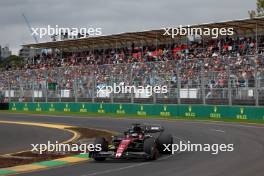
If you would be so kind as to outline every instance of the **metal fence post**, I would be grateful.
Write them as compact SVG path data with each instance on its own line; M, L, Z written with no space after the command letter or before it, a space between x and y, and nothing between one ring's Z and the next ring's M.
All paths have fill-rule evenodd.
M254 89L255 97L254 95L255 99L255 106L259 106L259 82L258 73L258 69L259 68L255 67L254 74L255 83L254 81L255 85L255 91Z
M59 75L60 77L58 80L58 82L55 88L55 91L56 97L57 95L60 103L62 101L61 97L62 93L61 91L63 83L62 85L62 82L63 76L61 72L61 69L59 73L61 74ZM65 71L64 69L63 71Z
M11 90L10 77L8 73L8 75L8 102L11 102Z
M32 79L32 102L35 102L35 98L34 93L35 87L34 83L35 85L35 79L33 78L35 78L33 74Z
M113 77L114 79L113 74L113 72L109 73L111 74L110 77L110 84L113 89L114 86ZM114 101L114 91L112 91L110 95L110 100L112 104Z
M56 86L55 90L56 94L58 91L59 96L58 99L59 97L59 102L63 101L62 100L61 95L62 94L61 91L61 86L59 90L58 89L59 86Z
M177 71L176 69L177 75L177 103L180 104L181 104L181 99L180 95L181 83L180 68L178 62L177 64Z
M157 100L157 96L156 98L157 95L156 94L152 89L152 92L151 92L153 96L153 104L156 104ZM153 84L156 85L156 78L155 80L156 76L154 71L154 75L153 73L153 69L152 71L152 75L151 73L152 78L154 78ZM152 85L151 84L151 86L152 86ZM147 89L147 91L148 91L148 90Z
M130 72L130 79L131 85L134 85L133 78L133 73L132 68L134 67L131 67ZM132 90L130 94L131 98L131 103L134 103L134 93Z
M45 101L47 104L48 100L48 79L47 72L44 73L46 73L45 76Z
M232 89L230 75L230 69L229 64L227 68L228 83L228 103L231 107L232 103Z
M78 102L78 86L76 76L74 79L74 94L75 102Z
M95 93L97 86L96 88L96 83L95 70L94 71L92 78L92 103L96 102L95 101Z
M203 103L205 105L206 104L205 89L205 73L204 64L202 64L201 80L202 97Z
M21 101L23 96L22 95L23 90L21 81L21 77L19 75L19 98Z

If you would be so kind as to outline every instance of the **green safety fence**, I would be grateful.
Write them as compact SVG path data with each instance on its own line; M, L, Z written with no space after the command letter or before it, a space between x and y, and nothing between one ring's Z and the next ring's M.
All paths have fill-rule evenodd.
M223 106L201 105L171 105L149 104L122 104L100 103L16 103L14 102L9 104L9 110L21 112L21 111L38 112L73 112L86 113L107 114L109 113L119 115L133 115L145 117L157 116L161 117L174 118L187 118L200 119L204 118L221 119L228 119L251 120L264 120L264 107L234 106Z

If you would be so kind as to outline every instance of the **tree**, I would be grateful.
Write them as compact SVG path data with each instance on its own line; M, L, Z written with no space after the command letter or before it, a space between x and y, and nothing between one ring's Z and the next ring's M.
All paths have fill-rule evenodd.
M264 16L264 0L257 0L257 11L258 15L263 16Z
M248 11L250 18L252 18L264 16L264 0L257 0L256 5L257 6L256 10L252 10Z
M0 68L4 68L11 67L13 68L20 67L23 65L23 59L15 55L12 55L2 60L0 60Z

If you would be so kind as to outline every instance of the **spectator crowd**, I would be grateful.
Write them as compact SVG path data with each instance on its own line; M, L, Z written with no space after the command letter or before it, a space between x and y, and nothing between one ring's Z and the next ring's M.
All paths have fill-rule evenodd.
M77 88L82 95L89 96L94 86L102 84L108 85L121 82L127 85L166 85L170 88L175 88L180 85L183 88L200 88L203 84L207 88L228 88L228 79L231 79L232 87L254 87L256 84L256 77L264 83L264 38L260 37L257 46L254 37L242 37L232 38L229 37L221 39L213 39L204 41L199 39L182 43L174 43L158 45L152 45L138 46L135 44L121 48L99 49L95 49L87 51L83 51L56 53L44 53L28 60L21 68L11 67L0 72L0 91L9 89L18 90L22 88L29 91L33 88L39 90L43 89L49 84L55 83L58 89L67 89L71 90Z

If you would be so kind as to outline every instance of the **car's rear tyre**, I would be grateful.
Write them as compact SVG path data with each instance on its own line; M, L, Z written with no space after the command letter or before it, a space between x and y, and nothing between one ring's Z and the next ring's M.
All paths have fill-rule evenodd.
M101 147L102 150L100 150L105 152L108 151L108 142L104 139L106 138L101 137L97 137L95 140L94 144L96 145L100 144L101 146ZM95 161L103 161L107 158L103 157L97 157L97 152L93 152L92 156Z
M159 137L157 139L157 144L159 152L163 154L170 154L172 149L173 139L172 135L164 133L161 133ZM170 150L170 151L166 149L167 148L163 145L167 145L165 146L169 145L170 143L170 146L168 147Z
M144 145L143 149L146 154L148 154L148 157L145 159L150 160L156 160L158 156L158 151L156 143L155 138L152 137L150 138L145 139L144 144Z

